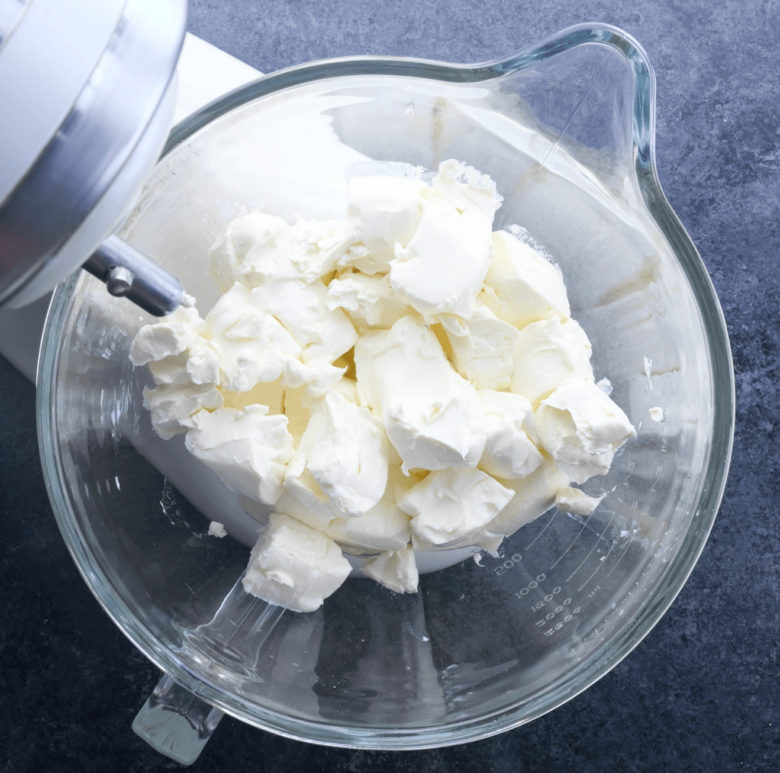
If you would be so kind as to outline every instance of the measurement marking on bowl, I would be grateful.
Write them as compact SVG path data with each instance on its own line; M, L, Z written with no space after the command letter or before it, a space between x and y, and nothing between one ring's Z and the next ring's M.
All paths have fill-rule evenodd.
M593 546L581 563L567 579L566 581L569 582L573 577L582 567L585 564L599 544L609 526L614 518L614 512L604 529L595 542Z
M547 576L543 573L538 575L535 580L531 580L528 584L519 591L515 593L515 597L521 598L528 594L532 590L538 587L540 583L544 582ZM535 604L532 609L532 610L538 608ZM539 602L543 607L544 602ZM558 588L558 592L560 592L561 588Z
M656 485L660 480L662 475L663 469L662 465L658 464L656 468L656 477L651 486L649 490L652 494L656 492Z
M494 568L494 572L500 576L517 564L522 562L522 555L518 553L514 553L511 558L506 560L499 566ZM529 585L529 587L534 588L538 583L545 579L545 575L543 574L537 577L537 583Z
M590 581L594 576L602 567L606 565L606 561L614 548L616 543L614 541L610 546L607 552L601 561L599 565L578 590L578 592L582 591L583 589ZM607 576L612 573L610 572Z
M585 521L580 531L577 535L574 540L567 549L563 553L555 562L549 569L553 569L565 556L574 545L577 541L586 527L588 521Z
M522 549L525 551L529 550L533 545L542 535L550 525L553 521L557 515L559 511L556 509L552 516L544 527L534 539L531 543Z
M629 541L623 553L607 575L608 578L614 571L622 559L626 554L631 546L632 542Z
M566 613L564 617L542 634L546 637L553 635L556 631L560 630L574 618L581 610L580 605L570 609L569 608L573 601L572 597L567 597L549 612L534 623L534 627L541 628L549 624L561 613ZM551 594L547 594L544 599L532 607L532 611L538 611L544 607L547 602L553 599L554 595L562 590L558 585ZM596 586L590 595L593 595L600 590L600 586Z
M578 567L567 580L567 583L585 563L596 548L614 519L614 512L604 529L588 555ZM582 591L583 589L595 575L605 564L606 559L610 553L615 543L611 544L607 552L602 558L593 573L589 576L578 590L578 592Z

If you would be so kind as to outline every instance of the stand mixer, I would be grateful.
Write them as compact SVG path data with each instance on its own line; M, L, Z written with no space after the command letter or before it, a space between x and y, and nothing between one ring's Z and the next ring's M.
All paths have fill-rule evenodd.
M180 127L148 184L150 191L121 235L192 285L197 278L182 265L195 246L207 245L221 213L205 224L202 202L235 196L241 164L215 183L203 168L238 147L247 127L269 126L268 109L282 125L306 127L279 140L290 147L277 161L287 172L301 152L294 139L336 133L343 145L372 159L414 158L432 168L435 155L484 157L490 174L516 179L527 165L534 192L517 187L511 207L568 262L580 288L611 281L616 292L583 310L597 334L621 339L600 364L639 415L665 399L674 408L663 427L645 426L639 441L619 461L609 482L618 492L586 523L555 512L516 537L502 556L428 575L421 594L397 599L356 582L319 616L288 616L236 591L246 552L233 540L199 541L187 519L187 503L133 446L140 400L127 358L127 344L144 314L108 296L89 276L73 276L55 292L42 351L39 390L39 432L47 486L64 538L92 591L128 637L170 676L165 675L134 723L135 731L173 759L192 763L225 712L287 737L356 748L422 748L475 740L529 721L572 697L610 669L638 643L674 599L704 545L725 481L733 419L733 390L725 329L702 263L657 186L653 157L653 82L643 51L618 30L597 25L574 28L501 62L470 67L407 60L357 59L307 65L277 74L232 95ZM175 54L167 74L122 166L139 171L114 199L109 178L94 207L79 223L102 223L71 248L81 230L75 218L58 239L39 240L41 254L5 246L32 242L34 210L17 222L4 211L17 198L2 198L0 252L2 301L7 308L29 302L90 259L92 273L155 315L178 306L184 289L169 273L149 277L137 250L112 233L158 154L169 123L154 120L168 104ZM113 20L118 42L102 48L114 57L130 27L118 19L132 8L163 14L147 0L129 0ZM5 23L0 64L37 3L16 2L17 22ZM646 353L686 364L651 376L635 366ZM167 217L171 200L190 218L173 234ZM644 309L652 321L648 329L624 321ZM169 54L181 45L183 10L177 42L168 25ZM602 262L598 271L586 270L593 254ZM658 251L651 275L643 260ZM600 249L581 247L586 232ZM627 285L633 271L647 282ZM234 649L211 646L227 638ZM611 194L625 180L622 199ZM574 199L581 219L570 218Z
M111 235L131 206L140 187L159 156L168 133L176 99L175 71L186 29L186 0L72 0L4 0L0 5L0 140L4 150L0 160L0 309L21 307L39 298L80 266L104 282L112 295L124 296L157 317L171 312L181 303L183 288L179 280L118 237Z

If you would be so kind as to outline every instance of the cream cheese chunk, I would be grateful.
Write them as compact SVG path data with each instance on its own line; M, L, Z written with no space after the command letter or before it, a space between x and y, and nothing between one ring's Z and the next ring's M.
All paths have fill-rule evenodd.
M366 253L355 252L344 261L366 274L387 273L390 268L389 263L394 257L395 244L405 248L418 226L422 212L422 193L428 189L427 184L419 180L401 177L353 177L348 184L348 208L347 213L352 241L362 244Z
M202 409L213 410L223 407L223 396L213 385L180 384L163 384L153 389L145 388L143 392L143 403L145 408L150 411L152 425L155 431L162 439L167 440L176 435L187 431L187 427L181 423Z
M219 356L221 383L228 390L241 392L251 390L258 382L272 382L279 378L284 371L286 362L291 358L297 358L301 353L301 348L290 333L270 314L257 308L253 302L251 290L237 281L218 301L206 317L206 335L211 341Z
M218 355L209 342L204 339L207 324L199 316L196 309L180 307L157 323L145 326L138 332L131 345L130 360L136 366L147 364L156 384L177 384L218 385L220 381L220 365Z
M559 469L568 474L573 482L580 484L597 475L605 475L608 471L615 453L628 439L637 436L634 428L623 411L594 383L577 379L568 379L542 402L535 414L535 423L540 443L552 458Z
M398 550L407 546L411 539L410 518L392 502L383 499L364 515L354 518L335 518L323 529L324 533L344 547L349 552L361 553L382 550Z
M548 262L529 246L505 231L498 231L492 235L493 259L485 281L486 289L484 300L497 317L519 328L536 321L557 316L564 319L570 317L570 308L562 275L559 269Z
M571 513L583 516L590 515L602 501L607 494L604 494L599 497L591 497L575 487L568 487L556 493L555 503L556 507L563 512Z
M294 455L288 465L284 480L286 491L303 505L317 514L327 515L328 509L333 517L355 518L369 512L382 498L387 484L388 462L387 440L380 422L367 410L352 403L337 391L331 391L313 408L309 422Z
M220 289L225 292L238 280L250 287L260 286L271 280L290 279L312 282L330 273L350 245L346 225L340 221L301 221L291 226L281 218L256 211L233 220L222 238L217 241L211 251L212 273Z
M331 387L342 379L345 369L334 366L323 360L314 360L304 363L290 358L286 363L282 379L283 384L291 389L305 387L304 401L309 405L326 394Z
M211 385L222 384L222 370L219 353L211 342L201 340L189 349L184 369L190 381L197 385ZM149 363L151 368L156 363Z
M220 369L218 355L213 350L208 342L199 337L195 342L182 353L164 358L158 361L149 362L148 366L156 385L170 385L174 384L185 385L191 384L206 385L218 385L220 381Z
M205 323L200 318L196 309L180 307L157 323L144 326L136 335L131 345L129 356L132 363L137 366L159 361L184 353L200 340L200 334L205 328Z
M487 441L478 467L492 476L508 479L518 479L530 474L542 464L542 456L532 441L536 439L533 421L533 410L529 401L519 395L482 389L478 394L485 418L487 435Z
M384 552L374 558L367 561L362 570L364 574L373 579L382 585L397 593L417 593L419 577L415 559L414 550L406 548L400 550Z
M490 267L492 251L491 230L494 214L501 201L490 178L454 161L442 162L432 188L423 192L422 211L419 223L407 245L396 244L394 259L390 261L390 282L398 298L426 317L449 312L467 318L472 315L476 299Z
M286 465L293 456L292 437L287 429L288 420L285 416L269 415L268 406L254 405L241 410L220 408L212 412L201 410L182 422L188 429L185 441L188 451L214 471L228 487L259 502L274 504L282 492L282 482Z
M570 481L568 476L557 468L550 458L545 458L540 466L531 474L521 479L501 481L502 485L515 493L507 506L490 522L472 537L476 543L481 544L499 537L510 536L523 526L539 517L553 506L558 492L569 486Z
M357 381L343 375L339 380L334 382L331 387L334 390L338 392L348 400L353 403L357 403Z
M353 347L357 341L358 335L346 314L340 309L328 310L326 303L327 287L319 280L308 283L298 279L273 279L251 291L252 303L262 310L268 312L278 319L302 348L301 359L304 363L314 359L331 362Z
M664 419L664 410L660 407L653 407L649 409L649 413L651 418L654 422L662 422Z
M470 317L490 264L490 231L491 219L480 212L468 211L462 212L445 200L429 197L423 201L423 209L420 224L406 248L396 247L394 259L390 263L390 282L398 298L426 317L447 312Z
M342 556L340 548L330 539L323 534L286 515L275 513L270 516L268 525L252 551L243 581L243 588L249 593L270 603L301 612L310 612L319 608L325 599L341 586L351 571L350 563Z
M338 261L345 253L351 240L348 228L342 221L300 221L289 229L291 245L290 261L305 281L312 282L331 273L336 267Z
M335 518L324 529L324 533L342 545L358 551L395 551L403 549L409 544L411 537L410 518L396 505L396 486L410 481L397 466L391 466L388 471L388 476L384 494L378 503L366 513L356 518Z
M258 212L253 212L236 218L230 222L225 232L215 243L210 252L211 272L217 286L223 293L228 291L236 282L245 280L247 274L251 273L244 264L251 255L253 264L265 268L272 277L298 275L290 261L288 251L279 249L278 239L290 226L281 218ZM264 281L266 275L261 271L256 281Z
M502 390L509 388L515 367L514 352L519 334L515 327L497 318L483 302L477 300L472 318L466 319L448 314L441 314L439 318L451 347L454 364L459 373L470 381L478 389Z
M328 500L308 471L304 471L300 476L300 487L297 491L297 496L293 496L289 491L283 490L281 495L274 505L276 511L292 517L313 529L325 533L335 519ZM301 500L305 500L307 504L303 504Z
M243 409L251 405L259 404L267 406L270 414L280 414L285 413L284 407L285 403L285 387L280 378L272 382L259 382L250 390L243 392L232 391L221 389L224 407L238 409Z
M371 276L359 273L346 273L329 283L326 298L326 304L329 310L342 309L355 321L369 327L389 328L402 317L414 313L413 309L397 300L387 275L375 275Z
M472 210L482 212L492 220L496 211L500 208L503 199L498 193L494 182L489 175L482 173L470 166L453 159L449 159L442 162L439 166L438 173L434 179L432 187L435 193L442 198L449 201L461 211Z
M553 318L532 323L521 329L514 352L514 371L510 390L530 400L534 408L568 378L575 378L593 382L595 377L590 363L591 344L583 330L574 319L561 320L558 316Z
M476 389L452 370L436 337L418 317L403 317L389 331L371 332L362 335L355 349L359 401L381 418L390 441L402 459L404 472L414 468L437 470L453 467L475 467L482 455L486 438L483 415Z
M431 473L422 481L411 488L398 502L398 507L412 517L411 527L414 534L427 543L440 546L471 537L498 515L514 496L514 492L506 488L493 478L480 470L452 468Z

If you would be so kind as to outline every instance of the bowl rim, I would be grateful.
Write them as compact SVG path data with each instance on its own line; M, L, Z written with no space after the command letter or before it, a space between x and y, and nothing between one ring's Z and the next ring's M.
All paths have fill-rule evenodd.
M174 127L164 148L163 157L210 122L249 102L281 90L319 80L354 75L399 75L457 83L476 83L508 75L580 46L595 44L618 50L634 74L632 133L633 162L642 198L654 221L673 248L701 312L713 374L713 437L701 493L692 522L679 550L652 595L626 623L626 637L616 637L575 672L555 681L543 695L520 704L443 726L427 728L363 728L304 720L250 704L196 675L142 625L115 592L90 552L72 517L64 483L65 479L58 445L52 441L56 424L55 378L58 369L60 330L72 306L78 275L59 286L53 295L46 321L38 365L37 414L39 445L46 487L59 528L76 565L98 601L128 639L159 668L202 699L242 721L284 737L328 746L380 750L415 750L453 745L483 739L532 721L574 698L619 664L652 630L680 592L703 550L722 499L731 457L735 416L734 373L725 319L711 280L700 255L662 191L655 163L655 77L646 53L633 37L615 26L587 22L566 29L507 58L471 65L392 57L353 57L325 60L292 67L262 77L215 100Z

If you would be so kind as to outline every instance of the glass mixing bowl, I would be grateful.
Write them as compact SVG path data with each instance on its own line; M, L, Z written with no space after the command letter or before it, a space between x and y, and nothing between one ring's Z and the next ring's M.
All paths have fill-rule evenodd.
M104 608L134 644L168 675L138 717L136 730L159 742L163 718L174 719L201 744L223 712L275 733L316 743L375 749L418 749L475 740L518 726L562 704L601 677L636 646L668 608L693 568L713 523L726 479L733 431L734 386L726 326L700 256L661 192L654 164L654 79L645 54L629 36L609 26L578 26L506 60L472 67L396 59L344 59L306 65L265 77L221 99L177 126L121 235L180 277L204 314L218 296L208 277L208 249L227 222L246 206L290 218L342 217L345 203L344 173L373 160L410 162L431 169L452 156L491 175L504 197L494 228L517 223L526 228L563 269L574 315L593 341L595 374L611 379L615 398L639 433L616 458L609 474L586 483L588 493L609 492L596 511L586 518L552 510L503 542L500 559L478 552L448 568L421 576L419 594L398 596L367 580L351 579L316 612L302 615L283 611L244 594L237 583L245 568L253 532L222 540L207 537L208 516L220 509L225 488L206 470L188 480L177 468L182 439L155 444L140 392L149 375L128 363L129 342L148 317L83 273L57 289L49 312L38 373L39 434L47 486L62 533L81 572ZM186 759L182 749L167 723L168 753ZM663 422L650 420L651 407L663 408Z

